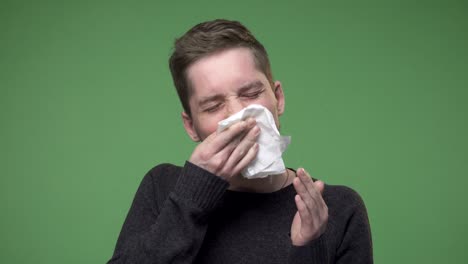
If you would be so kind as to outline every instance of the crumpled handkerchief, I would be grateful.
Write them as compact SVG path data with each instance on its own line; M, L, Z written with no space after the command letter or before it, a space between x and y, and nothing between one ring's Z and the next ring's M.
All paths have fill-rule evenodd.
M250 179L259 178L263 178L269 175L281 174L281 173L285 172L285 166L282 158L282 154L290 143L290 136L281 136L276 126L272 113L266 108L260 105L252 104L233 115L219 122L217 131L220 132L226 129L233 124L251 117L255 119L261 131L257 141L259 148L256 158L241 172L244 177Z

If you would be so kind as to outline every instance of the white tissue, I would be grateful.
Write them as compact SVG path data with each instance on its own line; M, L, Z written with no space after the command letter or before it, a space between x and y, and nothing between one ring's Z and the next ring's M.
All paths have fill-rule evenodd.
M259 150L255 159L242 171L242 175L246 178L250 179L259 178L263 178L269 175L281 174L281 173L285 172L285 166L282 158L282 154L290 143L290 136L281 136L276 126L274 118L271 112L266 108L260 105L252 104L235 114L219 122L217 131L220 132L226 129L233 124L251 117L255 119L261 131L257 141L259 145Z

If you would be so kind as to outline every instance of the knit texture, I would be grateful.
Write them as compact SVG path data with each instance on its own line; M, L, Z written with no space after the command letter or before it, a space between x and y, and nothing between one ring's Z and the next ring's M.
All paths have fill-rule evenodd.
M186 161L184 168L168 164L163 164L155 167L145 176L137 192L120 234L113 256L108 263L222 263L230 264L255 263L269 264L280 263L373 263L371 234L366 209L360 196L350 188L342 186L325 185L324 198L329 210L329 219L325 233L319 238L301 247L293 246L289 234L293 218L297 210L294 200L296 193L292 184L274 193L253 193L228 191L228 182Z

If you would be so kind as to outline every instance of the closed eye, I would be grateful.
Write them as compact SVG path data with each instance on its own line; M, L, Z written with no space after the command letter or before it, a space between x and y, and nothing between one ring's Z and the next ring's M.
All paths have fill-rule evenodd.
M260 90L258 91L247 93L242 94L242 97L250 99L254 99L259 97L259 95L265 90Z
M206 112L215 112L221 108L222 104L223 103L219 103L209 106L202 111Z

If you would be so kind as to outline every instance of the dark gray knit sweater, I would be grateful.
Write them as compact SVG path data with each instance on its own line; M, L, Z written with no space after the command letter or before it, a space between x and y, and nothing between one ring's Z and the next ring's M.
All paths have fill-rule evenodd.
M359 195L349 187L326 185L323 196L329 210L329 219L326 232L319 238L304 246L298 247L292 245L289 233L293 218L297 210L294 202L295 188L291 185L272 193L251 193L228 191L228 182L186 161L184 168L166 164L155 166L144 178L137 192L120 234L112 259L107 263L161 263L227 263L239 264L248 263L262 264L275 263L373 263L370 228L365 206Z

